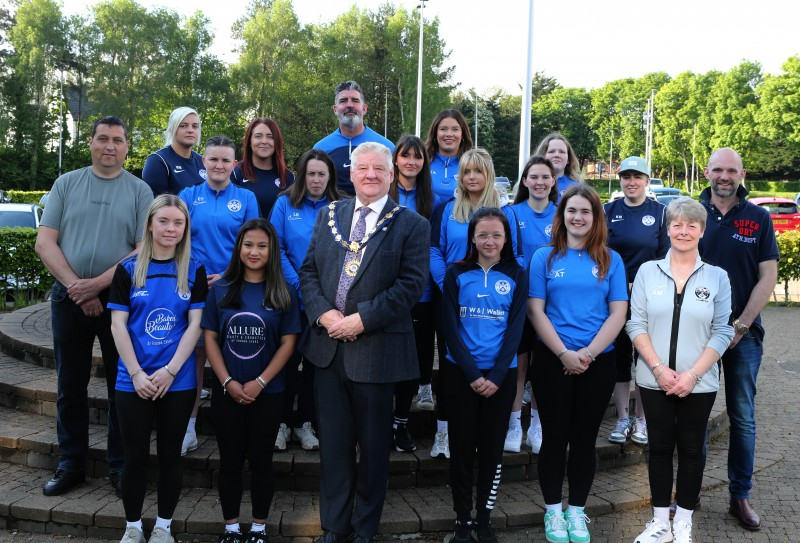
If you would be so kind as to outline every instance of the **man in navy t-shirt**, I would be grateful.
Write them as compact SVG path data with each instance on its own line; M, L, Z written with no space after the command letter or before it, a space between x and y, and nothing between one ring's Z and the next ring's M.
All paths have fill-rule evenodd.
M722 357L725 379L726 401L730 422L730 435L728 464L730 511L745 529L758 530L762 522L749 503L749 492L752 486L755 444L755 409L756 379L761 361L764 332L759 313L766 305L777 281L778 249L771 219L767 211L745 200L748 192L741 184L746 174L739 154L731 148L722 148L712 153L704 173L711 185L700 194L700 201L706 208L708 215L705 233L698 247L703 260L723 268L729 275L732 291L732 315L735 334L727 351Z
M351 162L350 157L354 149L359 145L365 142L376 142L384 145L393 151L395 147L393 143L364 124L364 117L367 112L367 106L361 87L354 81L350 80L339 84L335 90L335 102L332 110L339 120L339 128L331 134L316 143L313 148L324 151L329 155L335 164L337 176L337 187L339 191L348 196L353 196L355 192L350 178Z

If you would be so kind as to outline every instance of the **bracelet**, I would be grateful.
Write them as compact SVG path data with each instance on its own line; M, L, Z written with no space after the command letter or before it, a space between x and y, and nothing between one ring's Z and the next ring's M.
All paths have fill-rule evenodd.
M267 384L267 383L260 375L256 377L256 381L261 385L262 389L266 388Z
M701 381L701 376L699 375L698 374L692 366L689 370L693 376L695 380L695 384Z
M655 376L657 381L659 379L661 374L662 374L664 370L663 366L657 375L656 373Z
M172 372L168 364L164 366L164 368L173 378L177 375L176 374Z
M557 354L557 358L559 359L569 350L566 348L565 347L562 351Z
M658 363L650 367L652 373L653 372L655 375L655 370L661 366L663 366L664 365L660 362L658 362Z
M587 352L587 353L592 361L593 363L596 359L595 356L594 356L588 348L589 347L585 347L585 349Z
M233 378L230 376L229 376L223 381L222 386L224 395L225 394L227 394L227 391L226 386Z
M134 372L129 374L129 376L132 380L133 378L133 377L143 371L143 370L141 367L135 371Z

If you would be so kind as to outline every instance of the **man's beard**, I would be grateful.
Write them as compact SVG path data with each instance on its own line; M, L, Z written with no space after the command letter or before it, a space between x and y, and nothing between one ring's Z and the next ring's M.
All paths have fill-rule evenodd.
M345 113L337 116L341 124L345 126L353 128L362 124L363 119L360 115L353 113Z

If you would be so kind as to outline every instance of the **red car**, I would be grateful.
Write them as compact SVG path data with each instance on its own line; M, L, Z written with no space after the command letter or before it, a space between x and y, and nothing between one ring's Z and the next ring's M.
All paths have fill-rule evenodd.
M768 210L772 219L775 231L778 232L789 230L800 230L800 213L798 210L798 205L792 200L786 198L766 197L749 198L749 201Z

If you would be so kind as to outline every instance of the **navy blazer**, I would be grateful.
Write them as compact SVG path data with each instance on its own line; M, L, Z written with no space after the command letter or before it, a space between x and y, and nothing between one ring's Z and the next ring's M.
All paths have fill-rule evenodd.
M332 309L336 309L335 300L346 249L334 240L329 224L329 211L327 207L318 214L310 245L300 272L300 284L309 326L300 341L299 350L308 361L318 367L324 368L330 365L338 348L343 350L346 372L351 381L368 383L385 383L416 379L419 375L413 328L410 311L420 298L429 276L430 223L416 213L402 207L391 222L378 229L368 242L361 265L347 293L344 315L359 313L365 330L354 342L342 342L332 339L324 328L315 324L320 316ZM350 233L355 204L354 199L340 202L336 207L336 215L341 233ZM377 220L382 218L397 205L390 197Z

